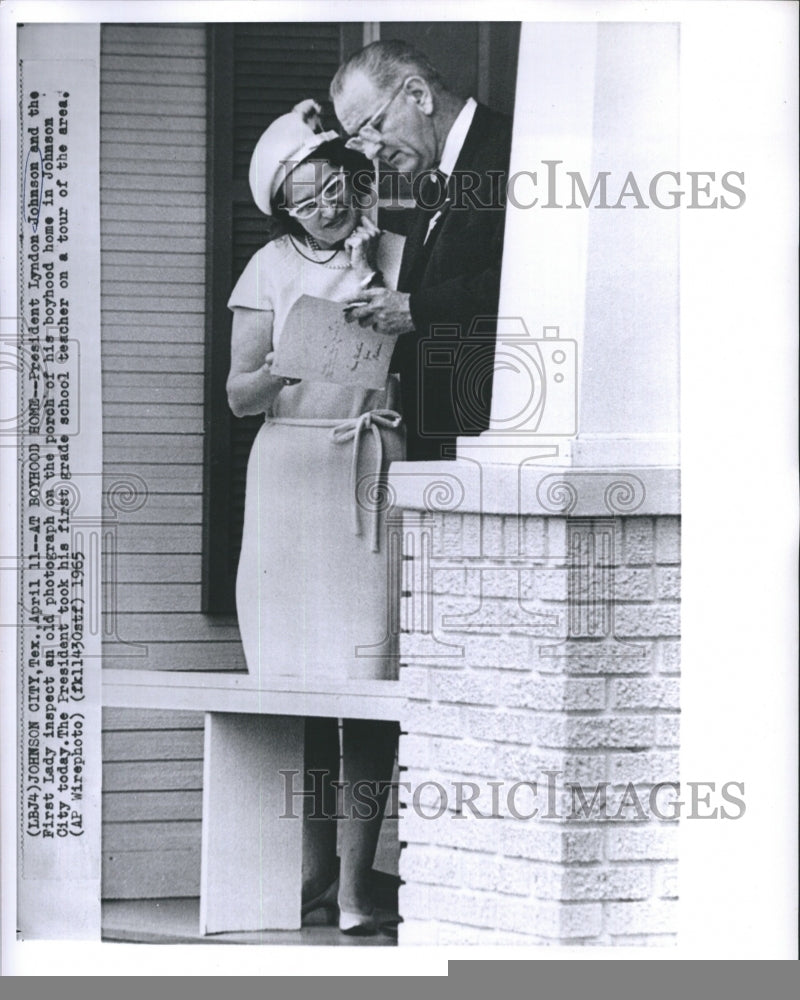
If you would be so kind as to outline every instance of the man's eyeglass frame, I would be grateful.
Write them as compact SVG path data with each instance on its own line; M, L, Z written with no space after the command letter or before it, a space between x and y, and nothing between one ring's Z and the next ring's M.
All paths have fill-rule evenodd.
M379 129L391 105L404 88L410 77L406 77L398 86L380 108L363 123L345 143L346 148L363 153L366 145L379 145L383 143L383 137Z

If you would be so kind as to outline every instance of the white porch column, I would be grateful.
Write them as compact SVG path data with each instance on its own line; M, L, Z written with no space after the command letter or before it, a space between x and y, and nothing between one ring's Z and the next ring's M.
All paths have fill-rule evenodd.
M573 462L576 466L619 465L675 467L678 463L679 397L679 209L657 207L653 194L665 205L673 204L667 192L676 189L675 177L663 176L654 192L644 188L659 173L678 169L679 46L678 25L606 24L598 29L595 109L593 127L592 178L601 170L611 170L609 204L613 204L630 173L637 179L645 208L637 207L636 194L624 196L625 209L584 209L589 224L582 359L580 366L580 421Z
M529 456L558 465L569 462L570 442L577 429L578 377L577 358L583 342L589 223L589 210L570 210L565 207L565 169L589 178L592 163L597 24L522 25L500 301L495 377L492 405L492 429L480 438L459 440L459 455L483 462L516 464ZM520 337L523 322L528 335L538 343L527 347ZM564 339L565 345L542 342L546 340ZM543 412L539 404L547 394Z
M678 420L678 210L654 206L649 180L678 166L678 26L635 24L525 24L522 28L508 207L491 430L477 439L461 439L458 455L492 465L534 461L561 466L677 465ZM655 193L664 205L673 204L669 194L677 185L668 174L659 181ZM520 342L521 319L537 346ZM537 394L548 398L537 408Z

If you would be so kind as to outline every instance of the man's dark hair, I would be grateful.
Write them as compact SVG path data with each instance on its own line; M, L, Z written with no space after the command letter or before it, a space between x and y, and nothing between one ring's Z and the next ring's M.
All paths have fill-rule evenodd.
M339 68L330 85L330 95L333 100L342 92L346 80L355 70L364 73L380 91L384 92L398 85L405 76L418 75L424 79L435 89L448 89L439 72L424 53L412 45L400 40L380 40L368 45L349 57Z

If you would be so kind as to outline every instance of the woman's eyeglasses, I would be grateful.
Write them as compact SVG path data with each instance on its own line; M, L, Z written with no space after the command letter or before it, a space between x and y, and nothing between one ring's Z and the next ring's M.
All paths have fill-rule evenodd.
M340 169L337 173L333 174L323 186L315 197L292 207L286 207L287 214L299 220L309 220L325 206L333 206L342 199L346 188L347 180L344 170Z
M346 148L362 153L371 157L375 147L383 144L383 137L380 131L383 119L386 115L391 105L403 89L409 78L405 78L398 86L383 105L356 130L351 138L347 140L345 144Z

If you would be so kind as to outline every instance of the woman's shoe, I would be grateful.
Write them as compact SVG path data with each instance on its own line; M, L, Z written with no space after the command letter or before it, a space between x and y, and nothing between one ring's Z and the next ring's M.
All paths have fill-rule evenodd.
M344 910L339 906L339 929L344 934L352 936L370 936L377 933L378 928L374 909L368 914Z
M325 909L327 916L327 922L331 924L335 923L337 914L339 909L338 904L338 895L339 881L338 876L323 892L301 904L301 918L305 917L316 910Z

